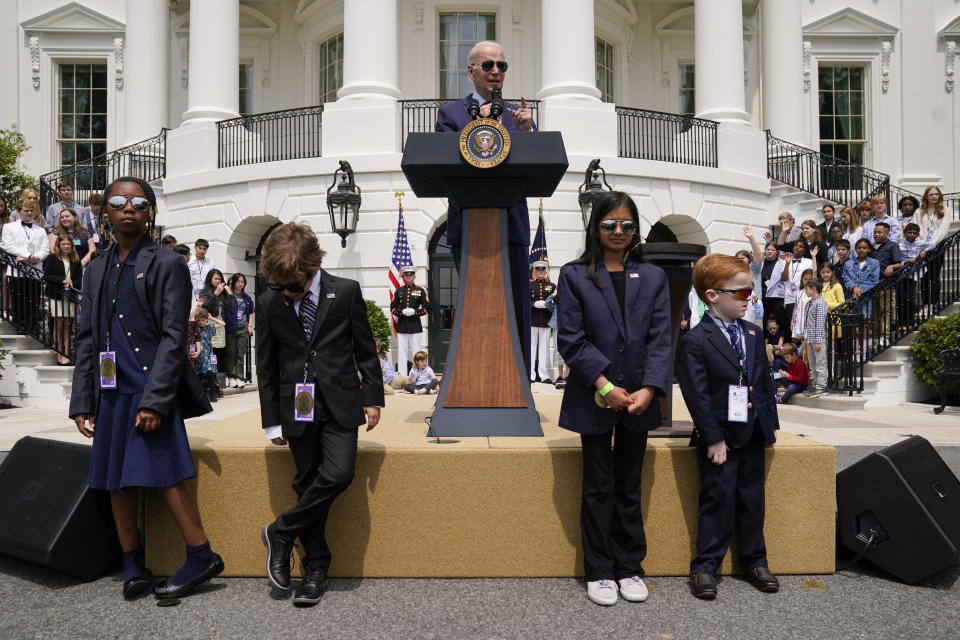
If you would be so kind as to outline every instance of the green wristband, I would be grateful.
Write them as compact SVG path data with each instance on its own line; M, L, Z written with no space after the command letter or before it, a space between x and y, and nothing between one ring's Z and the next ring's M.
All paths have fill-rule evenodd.
M608 382L604 387L599 390L600 396L605 396L616 387L612 382Z

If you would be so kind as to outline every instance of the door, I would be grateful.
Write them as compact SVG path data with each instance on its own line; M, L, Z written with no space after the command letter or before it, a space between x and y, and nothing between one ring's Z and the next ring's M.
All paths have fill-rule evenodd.
M452 333L453 323L459 288L459 279L451 250L447 243L446 232L446 222L436 232L430 242L429 249L428 293L431 303L431 310L428 317L429 366L438 374L444 371Z

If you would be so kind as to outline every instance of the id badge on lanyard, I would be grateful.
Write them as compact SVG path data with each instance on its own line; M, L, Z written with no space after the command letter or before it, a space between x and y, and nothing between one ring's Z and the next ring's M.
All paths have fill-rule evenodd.
M315 383L308 383L307 380L309 376L309 361L304 363L304 383L296 383L294 398L294 418L295 422L313 422L315 409Z
M117 384L116 353L113 351L101 351L99 353L100 389L117 389Z

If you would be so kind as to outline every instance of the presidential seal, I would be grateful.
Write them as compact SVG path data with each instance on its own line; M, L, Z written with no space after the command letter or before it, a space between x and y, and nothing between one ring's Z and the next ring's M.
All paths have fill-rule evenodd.
M311 413L314 404L312 395L308 391L302 390L296 395L295 402L295 408L298 414L305 415Z
M509 155L511 142L509 132L500 122L487 118L480 118L469 123L461 132L459 142L462 157L472 166L483 169L495 167L502 163Z
M100 361L100 375L103 380L108 381L113 380L116 374L116 368L115 359L106 357Z

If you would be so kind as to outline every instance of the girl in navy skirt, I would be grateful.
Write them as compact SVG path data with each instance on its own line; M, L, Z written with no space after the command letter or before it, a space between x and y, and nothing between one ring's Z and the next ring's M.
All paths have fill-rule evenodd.
M158 597L181 597L224 570L221 558L210 549L193 495L185 482L196 476L183 420L212 411L186 357L186 337L190 280L184 261L176 253L161 251L146 233L157 203L150 185L137 178L120 178L109 185L103 195L116 240L111 248L90 264L85 274L70 413L82 435L94 439L89 475L90 487L110 491L112 509L123 553L123 596L128 599L142 593L151 583L152 574L145 568L138 524L139 487L159 488L186 543L186 561L175 574L152 589Z

